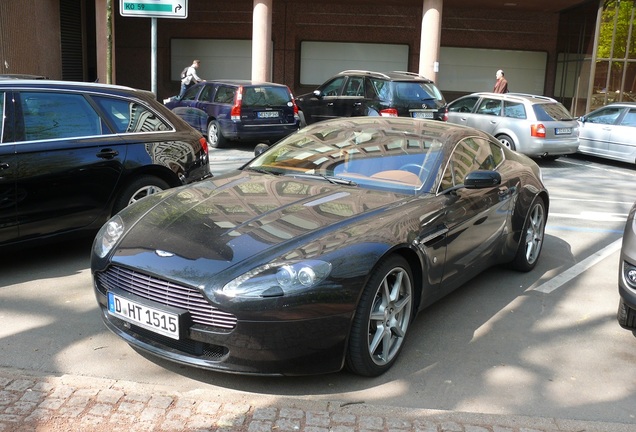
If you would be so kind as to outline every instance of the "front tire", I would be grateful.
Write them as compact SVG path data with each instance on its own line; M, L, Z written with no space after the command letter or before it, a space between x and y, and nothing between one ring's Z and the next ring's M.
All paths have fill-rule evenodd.
M170 187L167 182L157 177L149 175L145 175L136 179L124 188L115 202L113 209L113 215L117 213L129 205L149 195L157 193L167 189Z
M222 148L226 145L227 141L223 135L221 131L220 125L217 120L213 120L208 124L207 133L207 140L211 148Z
M619 305L617 315L617 319L620 326L626 329L632 330L636 330L636 311L625 304L625 302L620 298Z
M541 252L544 239L544 235L546 222L546 207L542 198L537 197L530 208L523 230L522 230L518 248L516 255L512 263L512 267L516 270L526 272L531 270L535 267Z
M401 350L413 314L413 277L409 266L405 259L396 255L383 261L373 273L364 289L353 320L346 360L347 369L356 374L371 377L380 375L388 370L395 362Z

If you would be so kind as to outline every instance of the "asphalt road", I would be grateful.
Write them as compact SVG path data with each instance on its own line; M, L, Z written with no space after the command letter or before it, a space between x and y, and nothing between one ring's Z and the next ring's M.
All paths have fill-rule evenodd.
M185 393L201 390L218 394L237 396L245 399L301 397L403 407L617 422L636 425L636 336L616 323L618 255L625 217L636 196L634 167L595 159L573 157L540 163L552 198L543 253L536 270L527 274L500 268L490 269L458 291L424 311L413 324L400 359L388 373L375 379L364 379L345 372L318 377L264 378L221 374L175 365L137 352L106 330L101 322L92 290L89 266L90 240L47 246L0 257L0 366L50 373L123 380L149 384L166 384ZM217 174L240 165L251 156L251 145L238 149L214 151L213 173Z

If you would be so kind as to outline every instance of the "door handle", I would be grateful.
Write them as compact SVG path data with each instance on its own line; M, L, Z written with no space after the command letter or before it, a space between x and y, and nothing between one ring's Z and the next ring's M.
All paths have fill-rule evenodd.
M117 156L118 156L119 152L115 150L109 149L103 149L95 155L99 158L106 159L112 159Z

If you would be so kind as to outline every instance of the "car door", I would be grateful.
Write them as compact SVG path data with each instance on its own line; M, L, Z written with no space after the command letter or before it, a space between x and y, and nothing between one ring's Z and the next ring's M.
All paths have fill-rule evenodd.
M203 133L207 133L207 121L210 109L212 104L215 85L206 83L192 86L186 92L181 100L172 110L176 114L188 123L192 127Z
M331 119L339 117L342 106L339 100L342 94L342 90L347 78L346 76L338 76L328 81L316 90L313 95L303 98L302 106L303 112L308 123Z
M16 137L17 178L16 183L17 194L20 198L17 204L17 215L21 240L66 231L77 230L88 226L97 221L101 223L111 212L107 205L115 190L124 165L127 148L122 139L110 130L83 94L35 90L15 93L17 115L22 117L23 126ZM126 110L120 116L124 122L131 108L125 102Z
M337 117L344 117L361 116L366 115L365 100L365 79L361 76L349 76L345 82L341 96L334 101L333 114Z
M591 113L585 117L584 121L579 122L579 151L583 153L601 156L608 156L609 147L608 144L613 125L621 114L624 108L615 106L606 106Z
M446 209L444 217L445 226L448 230L447 241L446 260L442 285L447 289L454 289L497 260L507 223L507 219L512 207L512 197L514 190L507 182L487 188L473 189L460 188L451 192L446 192L457 186L462 184L466 175L476 170L495 170L504 157L500 146L483 138L473 137L462 140L457 145L448 161L442 179L439 193L447 197Z
M636 163L636 108L628 108L618 120L616 125L612 127L609 135L607 152L609 157L631 163Z
M16 240L18 235L16 207L17 209L17 200L15 174L17 170L17 165L15 151L15 145L13 141L13 106L9 101L13 100L8 92L0 91L0 244L10 242Z
M472 116L474 116L473 112L480 98L477 96L468 96L457 99L448 105L448 122L467 126Z
M503 111L503 101L499 99L487 97L483 97L477 106L474 113L468 117L466 124L468 126L473 127L493 135L495 130L504 117L502 117Z

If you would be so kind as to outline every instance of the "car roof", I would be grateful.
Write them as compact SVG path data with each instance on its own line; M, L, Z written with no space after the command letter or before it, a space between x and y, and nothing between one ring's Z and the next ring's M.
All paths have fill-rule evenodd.
M361 75L365 75L371 77L395 81L409 81L420 82L424 81L428 83L432 83L433 81L423 76L416 73L403 71L398 71L380 72L365 70L344 70L337 75L350 75L354 74Z
M482 92L477 92L465 96L491 97L496 98L503 100L520 101L527 101L533 103L559 103L558 101L552 98L546 96L523 93L504 93Z
M214 80L207 80L200 84L222 84L238 86L262 86L287 87L287 86L283 84L264 81L249 80L243 79L218 79Z
M7 80L0 80L0 89L8 88L11 89L30 89L53 90L68 90L77 91L100 92L124 96L134 96L146 99L151 98L156 100L155 94L147 90L133 88L119 85L88 82L70 81L45 80L37 79L9 79Z

